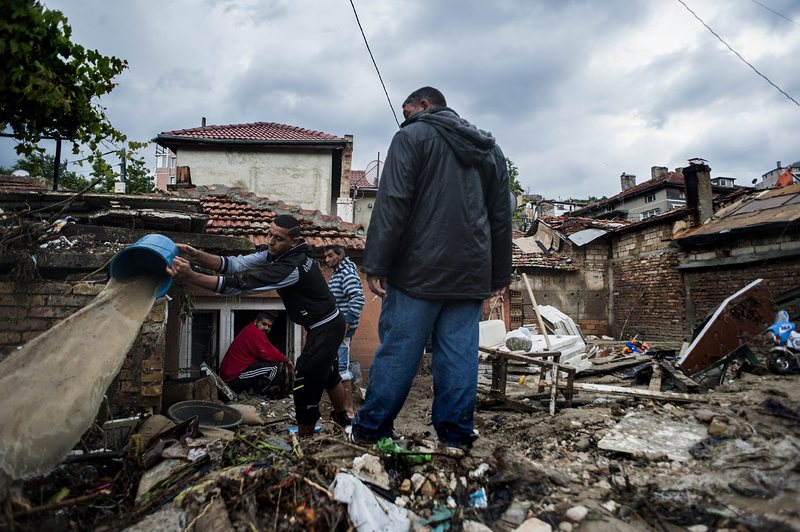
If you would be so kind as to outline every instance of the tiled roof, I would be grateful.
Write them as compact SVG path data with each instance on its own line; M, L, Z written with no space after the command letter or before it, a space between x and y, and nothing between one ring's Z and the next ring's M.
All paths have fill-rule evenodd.
M376 188L376 185L367 179L364 170L351 170L351 179L350 184L351 188Z
M569 271L574 271L579 268L573 263L571 258L552 249L548 250L547 254L542 251L531 253L527 253L515 243L512 246L512 267L530 269L530 268L553 269ZM524 238L526 234L522 231L512 230L512 240ZM527 234L535 233L536 224L534 224ZM564 217L547 217L554 220L562 220Z
M326 215L317 210L310 210L263 198L239 188L214 185L209 187L203 186L190 189L179 189L175 194L195 198L200 201L202 213L208 215L209 219L205 231L210 234L248 237L256 246L266 245L269 226L277 214L290 214L298 218L301 222L302 237L313 247L320 248L330 244L339 244L350 250L364 250L364 231L362 225L345 222L336 216Z
M0 188L3 192L38 191L44 192L48 190L47 188L39 184L34 178L26 176L25 177L6 175L0 175Z
M769 228L775 228L788 227L800 221L800 184L794 184L782 188L762 190L748 195L739 201L716 212L714 216L703 225L681 232L678 240L681 244L705 241L703 239L712 239L724 234L729 236L735 234L745 233L749 231L763 231Z
M619 201L629 196L637 196L648 190L655 188L672 185L672 186L685 187L685 182L683 174L679 172L668 172L656 178L647 180L606 199L572 211L572 213L580 213L595 210L599 207Z
M198 140L211 139L216 140L284 142L309 141L344 141L344 138L318 131L310 130L294 126L270 122L257 122L253 123L220 125L211 125L188 129L183 129L163 132L158 136L175 137L191 140Z
M623 220L609 220L571 216L542 216L539 219L553 229L558 231L567 236L590 228L601 229L610 232L623 228L634 223L633 221Z
M571 258L556 252L545 255L541 253L525 253L514 244L512 247L512 268L537 268L554 270L575 271L579 269L577 265L573 263Z

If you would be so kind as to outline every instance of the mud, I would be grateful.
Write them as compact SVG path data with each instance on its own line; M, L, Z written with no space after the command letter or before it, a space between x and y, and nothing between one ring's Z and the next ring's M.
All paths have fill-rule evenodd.
M0 469L12 478L19 479L44 474L51 470L79 440L82 434L92 425L107 389L121 368L126 354L136 338L142 323L153 304L158 278L138 278L123 282L112 279L94 301L10 355L0 365Z

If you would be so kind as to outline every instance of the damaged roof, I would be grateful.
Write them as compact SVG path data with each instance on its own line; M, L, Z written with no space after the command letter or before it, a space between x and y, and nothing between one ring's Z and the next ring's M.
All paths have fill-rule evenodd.
M364 228L359 224L347 223L337 216L327 215L317 210L302 209L298 206L264 198L239 188L220 185L211 185L176 190L175 194L200 200L201 212L207 215L209 219L206 229L206 233L218 235L243 236L247 238L257 246L266 244L270 222L279 214L290 214L300 219L303 238L313 247L318 248L333 244L341 245L350 250L364 250Z
M574 271L580 269L573 262L572 258L560 252L560 240L563 236L549 226L537 220L526 234L515 230L512 235L513 242L512 251L512 267L529 269L534 268L555 270Z
M97 233L101 227L121 229L113 232L116 238L121 238L121 230L127 231L137 239L144 232L158 232L178 239L181 234L205 234L246 238L256 246L265 244L269 225L277 214L292 214L301 220L302 235L311 246L320 248L330 244L342 245L349 250L364 250L364 231L362 225L345 222L338 217L257 196L242 189L220 185L187 189L180 189L176 192L135 195L89 193L80 195L67 191L51 191L33 182L31 178L9 179L3 176L0 180L0 212L36 213L40 217L48 218L58 212L60 217L71 217L75 223L75 230L91 227ZM108 238L109 232L105 231L97 237Z
M744 233L765 232L782 229L796 223L800 217L800 183L780 188L770 189L751 194L720 210L702 226L688 229L676 234L676 241L679 245L686 246L703 243L721 237L729 237Z

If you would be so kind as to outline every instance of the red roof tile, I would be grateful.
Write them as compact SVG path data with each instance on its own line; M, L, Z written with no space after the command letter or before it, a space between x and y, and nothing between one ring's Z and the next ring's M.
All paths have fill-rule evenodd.
M248 237L256 246L266 244L270 222L279 214L292 214L301 221L301 236L313 247L320 248L330 244L339 244L350 250L364 250L364 231L362 225L345 222L338 217L324 214L317 210L310 210L257 196L242 189L220 185L204 186L188 189L180 189L173 194L199 199L201 206L201 211L209 216L205 231L210 234Z
M515 245L512 248L512 268L529 268L552 269L570 271L576 271L579 269L577 265L573 263L572 259L566 256L556 252L546 255L539 253L525 253Z
M244 124L215 125L162 132L159 136L177 137L189 140L201 140L205 139L226 140L274 141L344 141L344 138L318 131L310 130L294 126L270 122L257 122Z
M0 175L0 189L4 192L18 192L23 191L27 192L31 191L44 192L48 191L47 187L42 186L35 178L26 176L26 177L6 175Z
M376 188L376 185L367 179L364 170L351 170L351 179L350 184L351 188Z

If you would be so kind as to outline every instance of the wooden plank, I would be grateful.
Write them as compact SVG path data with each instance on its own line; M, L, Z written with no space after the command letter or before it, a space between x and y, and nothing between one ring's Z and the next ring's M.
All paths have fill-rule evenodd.
M703 396L692 394L662 392L606 385L585 383L574 383L572 387L576 390L608 394L614 394L659 400L683 402L705 402L707 399ZM552 386L552 381L543 381L544 386Z
M660 365L666 377L682 392L687 393L695 393L699 392L703 389L700 384L685 375L681 371L665 361L661 361Z
M651 391L661 391L661 386L662 374L661 365L657 361L653 361L652 366L653 372L649 384L648 389Z
M522 277L526 286L528 294L530 298L537 321L541 330L540 332L543 336L548 351L552 350L552 346L550 341L549 336L545 327L541 316L539 312L537 303L535 298L526 273L522 273Z

